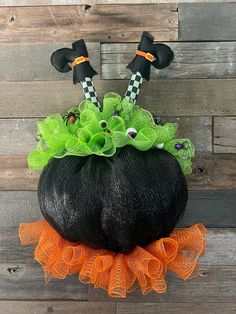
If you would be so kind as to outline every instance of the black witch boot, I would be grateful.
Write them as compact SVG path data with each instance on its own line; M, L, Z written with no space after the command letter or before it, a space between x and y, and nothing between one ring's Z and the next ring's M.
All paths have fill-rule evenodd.
M76 84L79 82L81 83L86 100L87 99L91 101L101 110L101 106L98 100L94 85L93 86L92 77L97 73L90 64L87 50L86 45L83 39L77 41L72 44L72 49L68 48L62 48L55 51L51 56L51 63L58 71L63 73L68 72L73 69L73 83Z
M173 61L174 55L172 51L167 45L163 44L154 44L154 38L151 34L147 32L143 32L140 42L136 51L136 55L134 59L128 64L127 68L131 69L133 74L129 83L128 88L125 94L125 98L126 98L135 105L137 97L138 96L143 79L149 80L150 76L150 71L151 65L158 69L162 69L166 67Z

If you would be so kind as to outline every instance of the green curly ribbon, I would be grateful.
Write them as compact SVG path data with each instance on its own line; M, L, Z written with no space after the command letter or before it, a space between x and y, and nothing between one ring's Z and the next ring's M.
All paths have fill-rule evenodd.
M194 148L189 139L175 139L175 135L178 127L177 123L166 123L163 125L156 125L150 112L128 102L127 99L122 99L117 93L111 92L104 96L102 113L90 100L85 100L80 103L78 107L71 108L67 113L64 120L60 114L55 114L48 117L42 121L37 123L39 140L37 145L37 149L29 153L28 158L28 163L31 170L40 170L44 168L51 158L62 158L69 155L82 156L87 156L93 154L109 157L113 156L118 148L130 145L141 151L146 151L153 147L162 148L175 156L185 174L191 173L191 159L194 155ZM137 133L135 137L131 137L127 132L127 128L134 128ZM181 149L176 149L176 144L181 145ZM71 114L73 116L71 121L70 119Z

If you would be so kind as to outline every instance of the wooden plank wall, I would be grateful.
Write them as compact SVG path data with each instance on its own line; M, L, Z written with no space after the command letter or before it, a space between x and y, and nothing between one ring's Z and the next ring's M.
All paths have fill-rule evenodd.
M236 275L236 79L236 1L162 0L124 0L0 0L0 171L0 314L63 313L144 314L161 313L236 313ZM142 30L150 31L158 40L168 43L175 52L175 60L169 68L161 71L152 69L151 82L145 82L141 90L140 104L160 115L167 121L177 121L180 125L178 134L191 137L197 150L193 165L193 174L188 176L189 200L185 216L179 226L187 226L202 221L209 229L206 255L202 258L199 276L193 280L182 282L172 274L168 274L169 291L165 294L142 296L137 290L124 301L109 299L104 292L81 284L74 277L64 281L53 281L46 285L40 268L33 260L33 247L20 247L17 235L17 226L22 221L31 221L40 217L36 192L39 174L27 170L26 155L35 145L34 136L37 120L55 112L63 113L83 97L79 86L72 86L71 74L61 75L51 67L49 59L52 51L82 37L87 41L92 64L99 73L95 82L99 96L110 90L124 94L130 74L126 66L133 56Z

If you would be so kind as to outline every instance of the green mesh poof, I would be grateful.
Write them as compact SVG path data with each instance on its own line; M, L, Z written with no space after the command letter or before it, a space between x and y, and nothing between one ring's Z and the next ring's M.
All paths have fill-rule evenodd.
M30 168L34 170L39 170L43 169L51 158L62 158L67 155L86 156L93 154L109 157L114 155L117 149L125 146L130 145L141 151L145 151L155 147L164 149L174 155L180 164L184 173L191 173L191 159L194 154L194 148L189 139L175 139L175 135L178 127L177 123L166 123L163 125L156 125L150 112L128 102L126 98L122 99L120 95L111 91L105 95L103 101L103 108L102 112L89 100L82 101L79 105L68 110L64 120L60 114L54 114L37 123L38 129L37 135L39 139L36 150L32 151L28 156L28 163ZM133 128L138 132L133 139L127 132L127 128ZM181 144L182 148L177 150L175 144ZM71 122L70 117L72 113L76 118Z
M193 145L189 139L185 138L186 139L174 139L164 144L164 149L176 157L181 166L182 170L185 174L190 174L192 171L191 164L192 166L191 158L194 156L195 150ZM176 144L180 144L184 147L178 151L175 147Z

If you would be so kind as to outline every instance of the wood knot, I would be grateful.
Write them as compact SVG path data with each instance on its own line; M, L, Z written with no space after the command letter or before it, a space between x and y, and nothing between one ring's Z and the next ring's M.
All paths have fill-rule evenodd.
M202 271L202 273L201 271L199 275L202 277L207 277L208 276L208 272L206 271Z
M7 271L11 274L16 275L21 272L21 267L17 266L14 266L7 268Z
M10 23L12 23L16 20L16 16L15 15L11 15L10 17L9 15L8 22Z
M206 170L204 166L198 165L194 168L194 170L193 171L195 175L196 175L200 176L205 174L206 172Z
M47 309L48 314L49 313L53 313L53 307L49 306Z
M89 9L93 6L89 5L85 5L85 12L89 11Z

